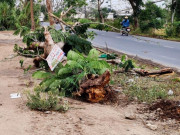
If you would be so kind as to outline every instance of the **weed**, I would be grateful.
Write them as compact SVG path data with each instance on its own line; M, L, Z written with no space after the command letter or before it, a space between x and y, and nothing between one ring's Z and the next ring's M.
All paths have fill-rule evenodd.
M121 62L119 66L125 70L126 73L129 69L131 69L135 67L135 66L134 62L131 60L126 58L128 57L125 55L124 54L121 58Z
M24 69L24 74L25 74L31 69L32 65L29 65L28 67Z
M19 62L22 69L24 61L22 58Z
M26 95L27 95L27 100L28 98L27 105L30 109L41 111L47 111L51 110L58 111L63 111L63 112L68 110L69 109L68 104L68 102L63 100L63 98L58 96L58 92L51 92L53 91L46 92L42 92L42 86L37 86L34 90L33 92L28 91Z

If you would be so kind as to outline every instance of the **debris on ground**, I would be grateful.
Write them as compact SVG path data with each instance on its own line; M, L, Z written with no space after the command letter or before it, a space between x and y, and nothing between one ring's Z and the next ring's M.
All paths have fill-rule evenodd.
M101 54L99 58L106 58L108 60L112 59L116 59L117 55L115 54Z
M14 99L19 98L21 97L20 93L12 93L11 95L10 93L10 98Z
M158 129L158 126L150 123L148 121L147 124L145 126L151 130L155 131L156 130Z
M156 76L165 74L169 74L174 72L173 69L169 68L165 68L165 69L154 71L149 71L141 69L133 69L135 72L142 76L154 76L155 75Z
M174 101L166 100L162 100L160 101L155 103L150 106L149 109L150 112L155 111L155 113L160 120L163 120L168 118L175 119L179 121L180 121L180 101Z
M172 96L174 94L173 90L169 90L168 93L169 96Z
M105 100L107 94L111 91L107 85L109 84L110 80L110 73L111 72L107 71L105 73L98 77L94 76L91 76L85 81L81 84L80 85L80 90L76 93L74 94L78 96L86 95L88 100L88 101L93 102L99 102Z
M125 112L124 117L125 115L125 119L134 120L136 119L136 117L135 113L131 112L133 111L127 111L129 112Z
M113 64L119 65L121 62L121 60L119 59L109 59L111 60L106 60L106 62Z

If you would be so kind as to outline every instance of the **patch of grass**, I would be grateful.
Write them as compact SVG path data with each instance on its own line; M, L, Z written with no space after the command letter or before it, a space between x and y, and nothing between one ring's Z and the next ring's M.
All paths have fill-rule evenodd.
M168 95L167 94L166 90L158 86L153 86L149 88L143 88L142 86L138 85L134 85L136 84L132 85L125 90L124 93L131 99L135 98L136 99L141 102L145 102L150 103L158 99L163 99L167 98Z
M163 77L153 77L155 78L149 77L142 77L134 75L132 75L129 73L122 73L114 75L112 77L114 81L114 85L119 86L117 87L122 87L124 94L130 99L128 100L133 100L135 99L140 102L143 102L150 103L159 99L168 99L170 98L174 100L180 100L180 82L175 82L177 81L172 80L173 76L167 77L169 78ZM173 90L174 94L173 96L168 96L168 92L169 90Z
M51 111L51 110L55 111L59 111L64 112L68 110L69 109L68 104L68 102L64 100L62 99L64 98L57 96L60 94L57 92L51 92L53 91L46 92L42 92L42 88L41 86L37 86L33 91L33 92L28 91L26 95L28 100L26 105L31 109L33 110L44 111Z

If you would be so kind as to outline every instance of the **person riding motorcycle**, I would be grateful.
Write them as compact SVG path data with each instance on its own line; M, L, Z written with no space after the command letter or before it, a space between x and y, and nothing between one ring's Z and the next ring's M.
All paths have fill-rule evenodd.
M122 23L121 21L122 29L122 35L125 34L128 36L129 31L130 33L130 27L129 29L130 23L130 22L127 16L126 15L125 19L123 19Z
M123 22L122 20L121 25L124 27L122 28L126 28L130 26L130 23L128 17L126 16L124 20L123 18Z

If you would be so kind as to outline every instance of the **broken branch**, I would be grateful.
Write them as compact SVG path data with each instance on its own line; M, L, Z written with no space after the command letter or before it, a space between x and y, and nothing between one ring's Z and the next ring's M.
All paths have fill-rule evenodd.
M173 69L169 68L165 68L165 69L154 71L148 71L141 69L133 69L134 71L142 76L146 76L155 75L161 75L166 74L173 73Z

